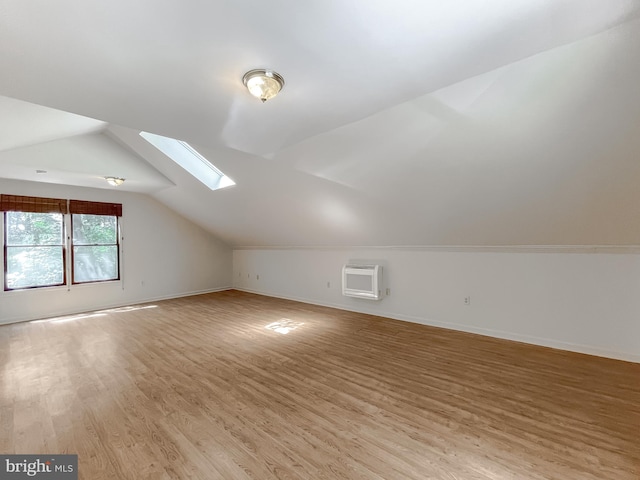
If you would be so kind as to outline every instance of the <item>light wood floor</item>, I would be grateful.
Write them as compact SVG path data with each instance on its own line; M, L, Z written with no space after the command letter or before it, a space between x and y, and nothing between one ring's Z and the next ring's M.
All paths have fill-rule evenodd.
M638 480L640 476L640 365L604 359L231 291L85 315L0 327L0 453L78 453L81 479L358 479L479 479ZM296 327L284 335L273 328Z

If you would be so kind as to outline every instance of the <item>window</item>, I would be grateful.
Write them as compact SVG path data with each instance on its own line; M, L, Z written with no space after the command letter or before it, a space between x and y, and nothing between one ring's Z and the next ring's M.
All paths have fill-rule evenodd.
M215 190L229 186L235 185L234 181L223 173L208 160L187 143L183 141L150 133L141 131L140 135L147 141L170 158L211 190Z
M73 271L73 283L80 283L114 280L119 279L119 253L117 216L80 214L72 214Z
M64 230L64 214L66 210L66 200L46 198L8 195L2 194L0 198L0 210L4 215L4 289L9 290L59 285L66 284Z
M61 285L65 284L65 259L63 215L59 213L5 212L5 289L9 290L35 287Z
M9 290L66 285L69 271L72 284L116 280L120 280L120 250L119 219L122 215L122 205L107 203L6 195L2 194L0 198L0 211L4 212L4 289ZM67 249L71 250L71 263L67 262Z
M69 201L69 210L71 214L72 234L72 284L114 280L119 280L119 244L118 219L122 214L122 206L118 204L103 203L73 200Z

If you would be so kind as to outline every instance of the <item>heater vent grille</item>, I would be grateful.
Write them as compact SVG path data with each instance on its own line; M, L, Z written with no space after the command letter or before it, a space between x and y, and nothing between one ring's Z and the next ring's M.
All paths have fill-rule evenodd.
M378 265L350 265L348 264L343 266L342 273L342 292L344 296L348 296L373 300L379 300L382 298L381 294L382 266Z

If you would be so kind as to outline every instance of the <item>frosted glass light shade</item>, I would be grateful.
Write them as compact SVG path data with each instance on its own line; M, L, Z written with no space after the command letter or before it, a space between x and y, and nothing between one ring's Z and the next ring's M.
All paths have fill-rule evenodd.
M104 177L107 182L108 183L113 186L118 186L122 184L125 180L124 178L114 177Z
M280 92L284 85L284 80L282 76L277 73L270 70L260 69L248 71L243 77L243 83L251 94L252 95L264 102L274 97Z

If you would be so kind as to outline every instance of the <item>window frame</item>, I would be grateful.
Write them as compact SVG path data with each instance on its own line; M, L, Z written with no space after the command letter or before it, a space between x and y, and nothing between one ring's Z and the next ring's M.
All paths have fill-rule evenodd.
M120 261L121 257L120 250L120 217L116 215L110 215L82 213L69 213L70 229L69 239L71 258L70 264L71 276L71 285L80 285L120 281L121 277L121 266ZM75 246L83 247L102 246L116 246L116 257L117 277L108 279L98 280L76 281L75 274ZM116 239L116 244L83 244L77 245L74 240L73 235L73 224L75 215L91 215L113 217L115 218L116 226L116 231L115 233Z
M65 214L58 212L36 212L24 210L4 210L3 212L3 288L5 292L27 290L65 286L67 285L67 253L66 230ZM35 285L11 288L8 284L8 258L9 248L14 247L42 247L45 246L52 246L61 247L62 251L61 268L62 266L62 282L43 285ZM62 215L61 222L61 243L52 245L8 245L8 225L7 214L12 212L21 213L52 214L57 214Z
M54 288L65 287L69 290L72 286L97 283L122 282L123 278L123 269L122 260L123 256L121 228L122 204L117 203L88 201L26 196L6 194L0 194L0 208L2 224L3 260L3 291L8 292L31 290L43 288ZM63 283L59 283L15 288L9 288L7 284L8 266L8 233L7 212L42 213L53 213L62 215L62 261ZM107 245L116 247L117 257L116 265L117 269L117 278L76 282L75 277L74 247L72 226L73 214L81 214L114 216L116 221L116 243ZM81 246L93 246L91 245L77 245ZM71 253L67 254L68 249Z

